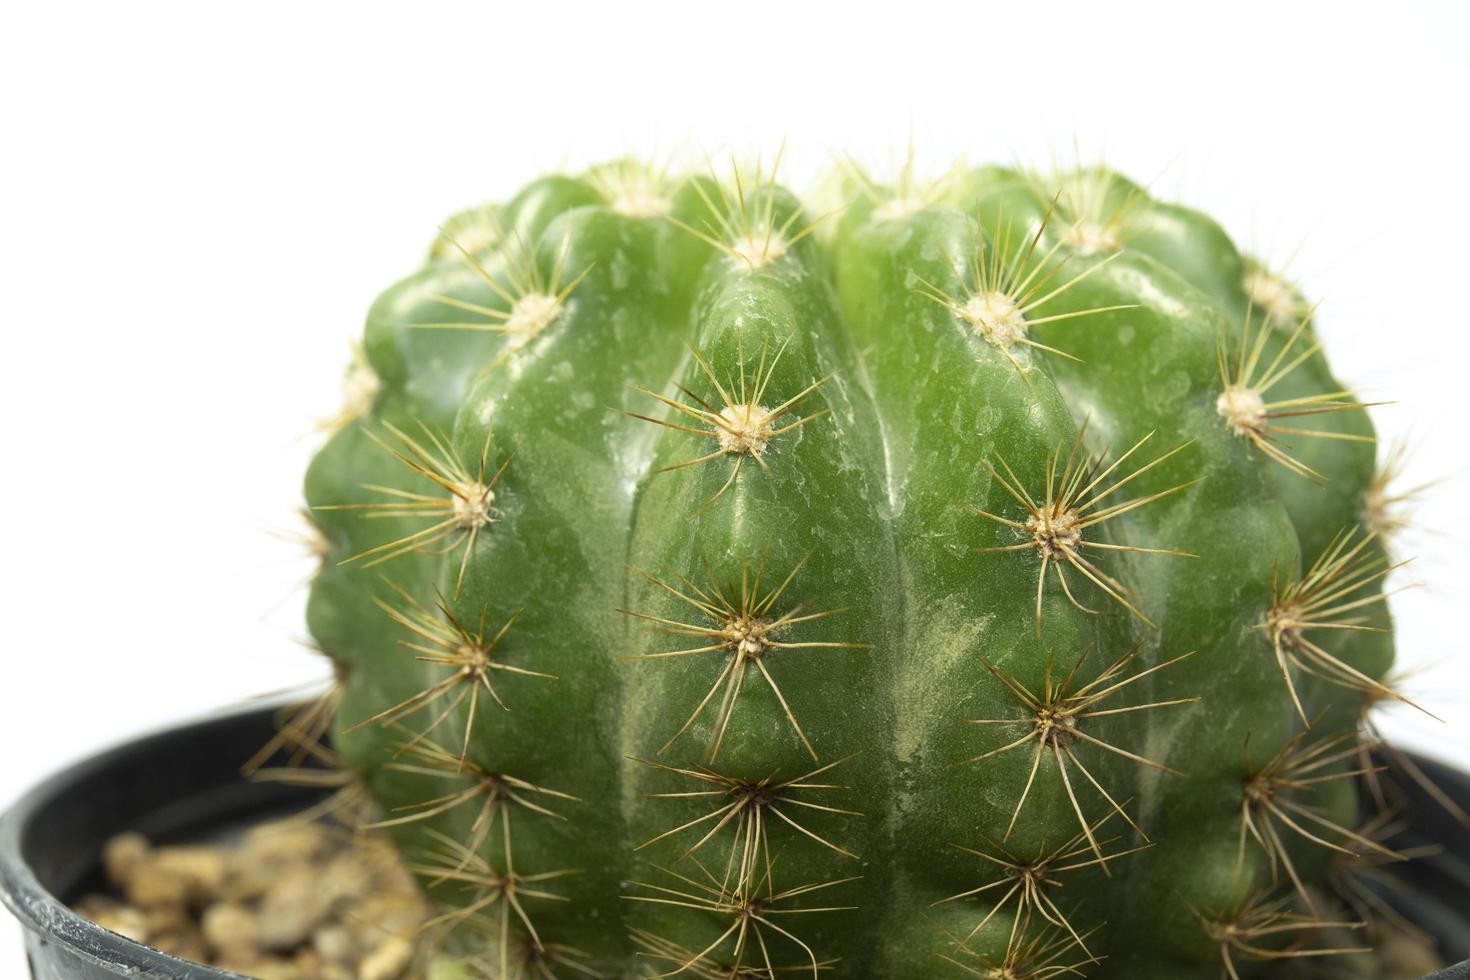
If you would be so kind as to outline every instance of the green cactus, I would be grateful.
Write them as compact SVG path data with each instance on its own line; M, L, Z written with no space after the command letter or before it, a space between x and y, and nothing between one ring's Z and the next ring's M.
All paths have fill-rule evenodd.
M1342 951L1313 939L1325 928L1356 935L1322 887L1343 852L1394 856L1356 825L1363 708L1385 698L1393 644L1381 583L1392 566L1377 535L1373 432L1363 405L1331 375L1300 294L1239 253L1217 224L1096 166L1049 178L993 167L885 187L851 169L827 188L847 206L818 216L760 171L685 178L622 161L577 177L543 177L505 204L454 215L424 265L371 307L362 348L372 376L310 467L305 494L330 556L311 588L309 628L337 667L335 750L366 787L444 912L438 932L489 976L1177 977L1251 974L1277 961ZM324 729L321 705L299 731Z

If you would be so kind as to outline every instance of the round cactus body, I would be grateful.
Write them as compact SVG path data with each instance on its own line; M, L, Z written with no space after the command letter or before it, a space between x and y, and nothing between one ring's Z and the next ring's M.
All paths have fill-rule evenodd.
M1276 960L1341 950L1318 939L1320 923L1345 920L1324 885L1344 854L1384 857L1357 812L1363 706L1395 695L1380 681L1393 658L1381 583L1390 566L1366 510L1374 472L1373 434L1364 407L1330 374L1302 297L1238 251L1215 223L1097 167L1046 179L997 167L956 174L932 187L882 187L856 174L838 182L846 207L820 216L758 172L677 179L618 162L577 177L542 178L505 204L455 215L422 269L384 293L368 315L358 402L311 465L305 493L331 554L311 590L310 631L337 666L335 746L444 910L438 933L487 976L1177 977L1251 973Z

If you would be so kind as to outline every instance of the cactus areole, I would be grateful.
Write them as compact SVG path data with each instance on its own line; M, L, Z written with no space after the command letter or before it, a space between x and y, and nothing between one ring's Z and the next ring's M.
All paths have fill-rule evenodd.
M1388 859L1366 830L1357 792L1364 709L1387 698L1393 640L1381 583L1392 567L1374 510L1375 441L1365 408L1329 371L1307 305L1293 287L1241 254L1215 222L1096 166L1048 177L991 167L891 187L849 172L824 189L841 206L821 214L756 170L682 177L622 162L533 182L505 204L456 214L422 267L372 305L345 408L306 476L307 502L327 556L309 597L309 628L339 680L308 728L335 710L333 753L370 796L443 913L429 934L486 976L1172 977L1258 974L1278 961L1341 952L1318 927L1344 918L1324 884L1343 859Z

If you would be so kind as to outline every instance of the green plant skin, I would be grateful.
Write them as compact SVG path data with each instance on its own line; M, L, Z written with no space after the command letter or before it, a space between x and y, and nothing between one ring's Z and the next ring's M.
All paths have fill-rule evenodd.
M1259 846L1238 847L1246 748L1258 768L1302 730L1263 627L1274 592L1362 517L1372 443L1293 437L1283 447L1324 477L1319 484L1289 473L1224 426L1216 343L1247 318L1246 261L1207 216L1155 201L1131 209L1120 252L1106 263L1065 245L1065 197L1032 176L993 166L958 175L932 207L890 215L865 198L772 261L752 267L700 239L722 191L703 176L666 186L667 215L617 214L598 175L542 178L501 207L468 210L445 224L450 243L372 306L363 345L380 387L368 413L336 432L309 467L305 495L332 554L312 586L308 624L320 648L345 669L336 746L390 819L466 786L465 775L418 772L401 749L450 704L448 697L394 725L362 724L449 676L451 667L419 661L381 605L443 601L460 621L495 631L518 614L493 653L496 661L555 677L492 673L504 709L483 692L472 720L462 703L427 738L477 766L577 798L533 797L563 819L509 806L515 872L578 871L537 885L564 900L522 899L543 943L574 946L602 976L646 976L678 966L641 955L629 930L645 930L698 953L734 922L651 886L689 892L702 871L686 852L714 823L639 846L724 804L722 799L666 795L710 788L641 760L748 781L794 778L833 762L808 800L855 813L785 807L815 839L766 814L775 890L842 881L769 908L842 907L766 918L771 963L811 968L811 954L843 977L962 976L944 931L965 937L1001 892L943 902L997 878L995 867L958 848L994 841L1027 858L1054 849L1111 808L1071 766L1075 804L1051 755L1032 770L1031 746L964 764L1029 730L962 722L1026 717L982 659L1036 692L1081 661L1080 684L1132 649L1130 673L1189 656L1126 687L1103 707L1199 699L1081 721L1094 738L1178 770L1173 775L1078 741L1077 758L1149 836L1147 849L1069 873L1055 894L1099 961L1080 968L1093 977L1215 976L1221 952L1199 921L1228 915L1271 879ZM1182 446L1108 502L1180 489L1097 527L1088 540L1187 551L1196 557L1112 551L1090 555L1131 590L1146 624L1075 573L1068 580L1086 613L1049 580L1037 619L1038 558L1031 550L983 552L1025 540L1016 530L959 506L1024 517L981 462L1003 460L1031 493L1044 485L1048 459L1070 447L1084 423L1087 451L1117 455L1147 437L1120 476ZM666 749L730 660L728 650L637 660L708 642L658 631L648 617L698 625L703 617L675 595L762 565L766 590L800 568L771 610L832 613L795 624L780 637L828 646L764 651L775 690L752 665L711 760L721 695ZM463 549L424 548L375 565L353 558L436 522L347 509L383 499L371 486L445 495L390 454L391 425L417 439L438 431L464 461L509 462L459 581ZM959 296L974 285L963 261L984 247L1015 255L1035 228L1056 284L1087 274L1027 315L1084 314L1032 326L1028 337L1069 354L994 345L919 287ZM637 386L689 403L678 387L721 406L692 349L729 384L767 364L767 409L822 381L782 421L823 413L779 434L731 480L733 455L666 470L717 450L716 442L635 416L709 426L672 413ZM526 262L575 284L554 320L527 342L446 322L494 323L443 301L507 311ZM477 800L392 829L413 862L451 840L472 843L496 872L509 868L502 829L476 837ZM1363 694L1294 673L1319 738L1352 732ZM1340 633L1323 645L1375 679L1392 663L1392 633ZM1318 351L1271 390L1271 398L1303 397L1341 388ZM747 212L804 227L799 202L781 188L745 185ZM1351 784L1340 780L1305 798L1343 826L1357 820ZM1001 960L1013 922L1011 904L969 941L970 950ZM1309 428L1372 437L1366 411L1312 415ZM1290 852L1305 877L1320 877L1330 852L1290 837ZM727 825L695 856L719 878L735 836ZM501 903L489 906L490 936L472 940L498 976ZM1144 844L1115 813L1102 827L1109 853ZM1068 179L1104 179L1109 200L1147 200L1120 176L1087 171ZM451 881L430 888L448 907L472 905L482 894ZM1288 342L1293 325L1272 325L1267 359ZM753 970L764 962L753 932L743 960ZM708 950L711 964L731 961L729 940ZM1027 801L1008 838L1007 825L1028 781ZM1379 602L1364 611L1388 628Z

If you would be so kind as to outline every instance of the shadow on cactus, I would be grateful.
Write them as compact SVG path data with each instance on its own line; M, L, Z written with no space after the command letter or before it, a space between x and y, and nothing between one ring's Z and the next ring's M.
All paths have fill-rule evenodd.
M1306 300L1236 249L1217 224L1097 166L1048 176L990 167L886 185L850 166L824 188L843 208L817 216L760 169L687 176L622 160L579 176L543 177L503 204L454 215L422 267L373 304L347 408L308 471L305 494L328 555L310 593L309 627L338 678L328 696L290 719L280 741L331 745L444 910L426 935L460 977L1249 977L1310 961L1355 961L1383 929L1354 871L1379 875L1403 858L1379 843L1381 791L1367 707L1400 697L1384 680L1394 656L1384 581L1396 568L1383 536L1403 522L1372 517L1388 498L1365 405L1330 373Z

